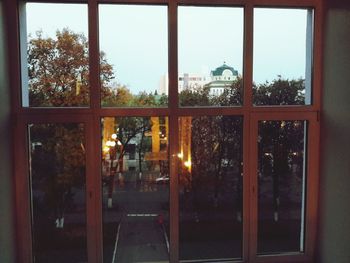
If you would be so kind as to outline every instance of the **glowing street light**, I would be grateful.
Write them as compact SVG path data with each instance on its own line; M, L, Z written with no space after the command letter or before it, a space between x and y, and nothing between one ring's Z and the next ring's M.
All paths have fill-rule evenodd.
M115 141L109 141L109 139L106 143L106 146L113 147L115 147L116 143Z
M105 146L103 149L104 154L105 153L108 153L110 149L108 146Z
M191 168L191 161L189 160L185 162L184 163L185 167L190 168Z

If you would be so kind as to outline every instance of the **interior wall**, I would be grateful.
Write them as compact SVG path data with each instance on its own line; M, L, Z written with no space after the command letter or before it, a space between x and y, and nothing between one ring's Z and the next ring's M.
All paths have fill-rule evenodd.
M10 138L11 134L10 129L10 100L6 59L7 52L6 51L6 40L4 10L4 5L3 0L0 0L0 262L9 263L15 262L14 255L14 245L13 212L12 187L11 166L10 143Z
M350 140L350 2L337 0L335 1L329 1L326 14L325 27L324 60L324 72L323 105L321 128L321 176L320 181L321 185L320 192L320 214L318 242L318 258L316 262L321 263L350 263L350 257Z

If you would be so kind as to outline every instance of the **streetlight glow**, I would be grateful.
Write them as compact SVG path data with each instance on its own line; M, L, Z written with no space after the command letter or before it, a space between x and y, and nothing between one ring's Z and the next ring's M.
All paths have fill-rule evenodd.
M115 141L109 141L109 139L106 143L106 146L111 147L115 147L116 143Z
M190 168L191 166L191 161L189 160L185 162L184 163L185 167Z
M103 149L103 150L106 154L108 152L110 148L107 146L106 145Z

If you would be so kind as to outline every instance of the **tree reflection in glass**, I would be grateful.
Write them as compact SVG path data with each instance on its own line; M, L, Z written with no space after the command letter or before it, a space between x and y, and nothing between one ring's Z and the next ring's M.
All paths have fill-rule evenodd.
M180 228L180 260L209 260L242 257L242 136L243 117L237 116L202 116L200 117L181 117L179 121L180 130L179 139L180 144L179 161Z
M258 154L258 165L259 163L258 181L258 254L265 254L289 252L302 252L304 249L304 226L305 196L305 183L306 179L305 175L306 129L307 125L306 121L259 121Z
M35 262L87 262L86 239L85 174L85 147L84 126L81 124L71 123L69 124L29 124L29 130L30 152L30 174L32 205L33 255Z

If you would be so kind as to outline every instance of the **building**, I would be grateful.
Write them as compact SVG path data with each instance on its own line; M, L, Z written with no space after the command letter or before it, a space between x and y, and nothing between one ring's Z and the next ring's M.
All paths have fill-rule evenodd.
M209 74L189 73L179 73L178 80L178 88L180 93L183 90L188 89L195 90L199 88L203 88L208 82L210 82L211 78ZM168 95L168 91L167 89L169 82L169 80L168 75L163 75L160 80L160 82L158 94L164 94Z
M209 73L179 73L178 80L178 91L180 92L187 89L195 91L196 90L208 86L210 89L209 94L213 96L218 96L222 94L225 88L230 87L232 83L238 76L238 71L233 68L234 67L228 66L224 61L223 65L222 65L213 70ZM168 94L167 88L169 83L168 75L161 76L159 88L158 94Z
M206 85L208 85L210 89L209 94L212 96L217 96L221 95L224 91L224 90L228 88L232 85L233 81L237 79L238 75L238 71L234 69L235 68L229 66L224 62L223 66L218 67L214 70L212 70L210 75L211 77L211 81Z

